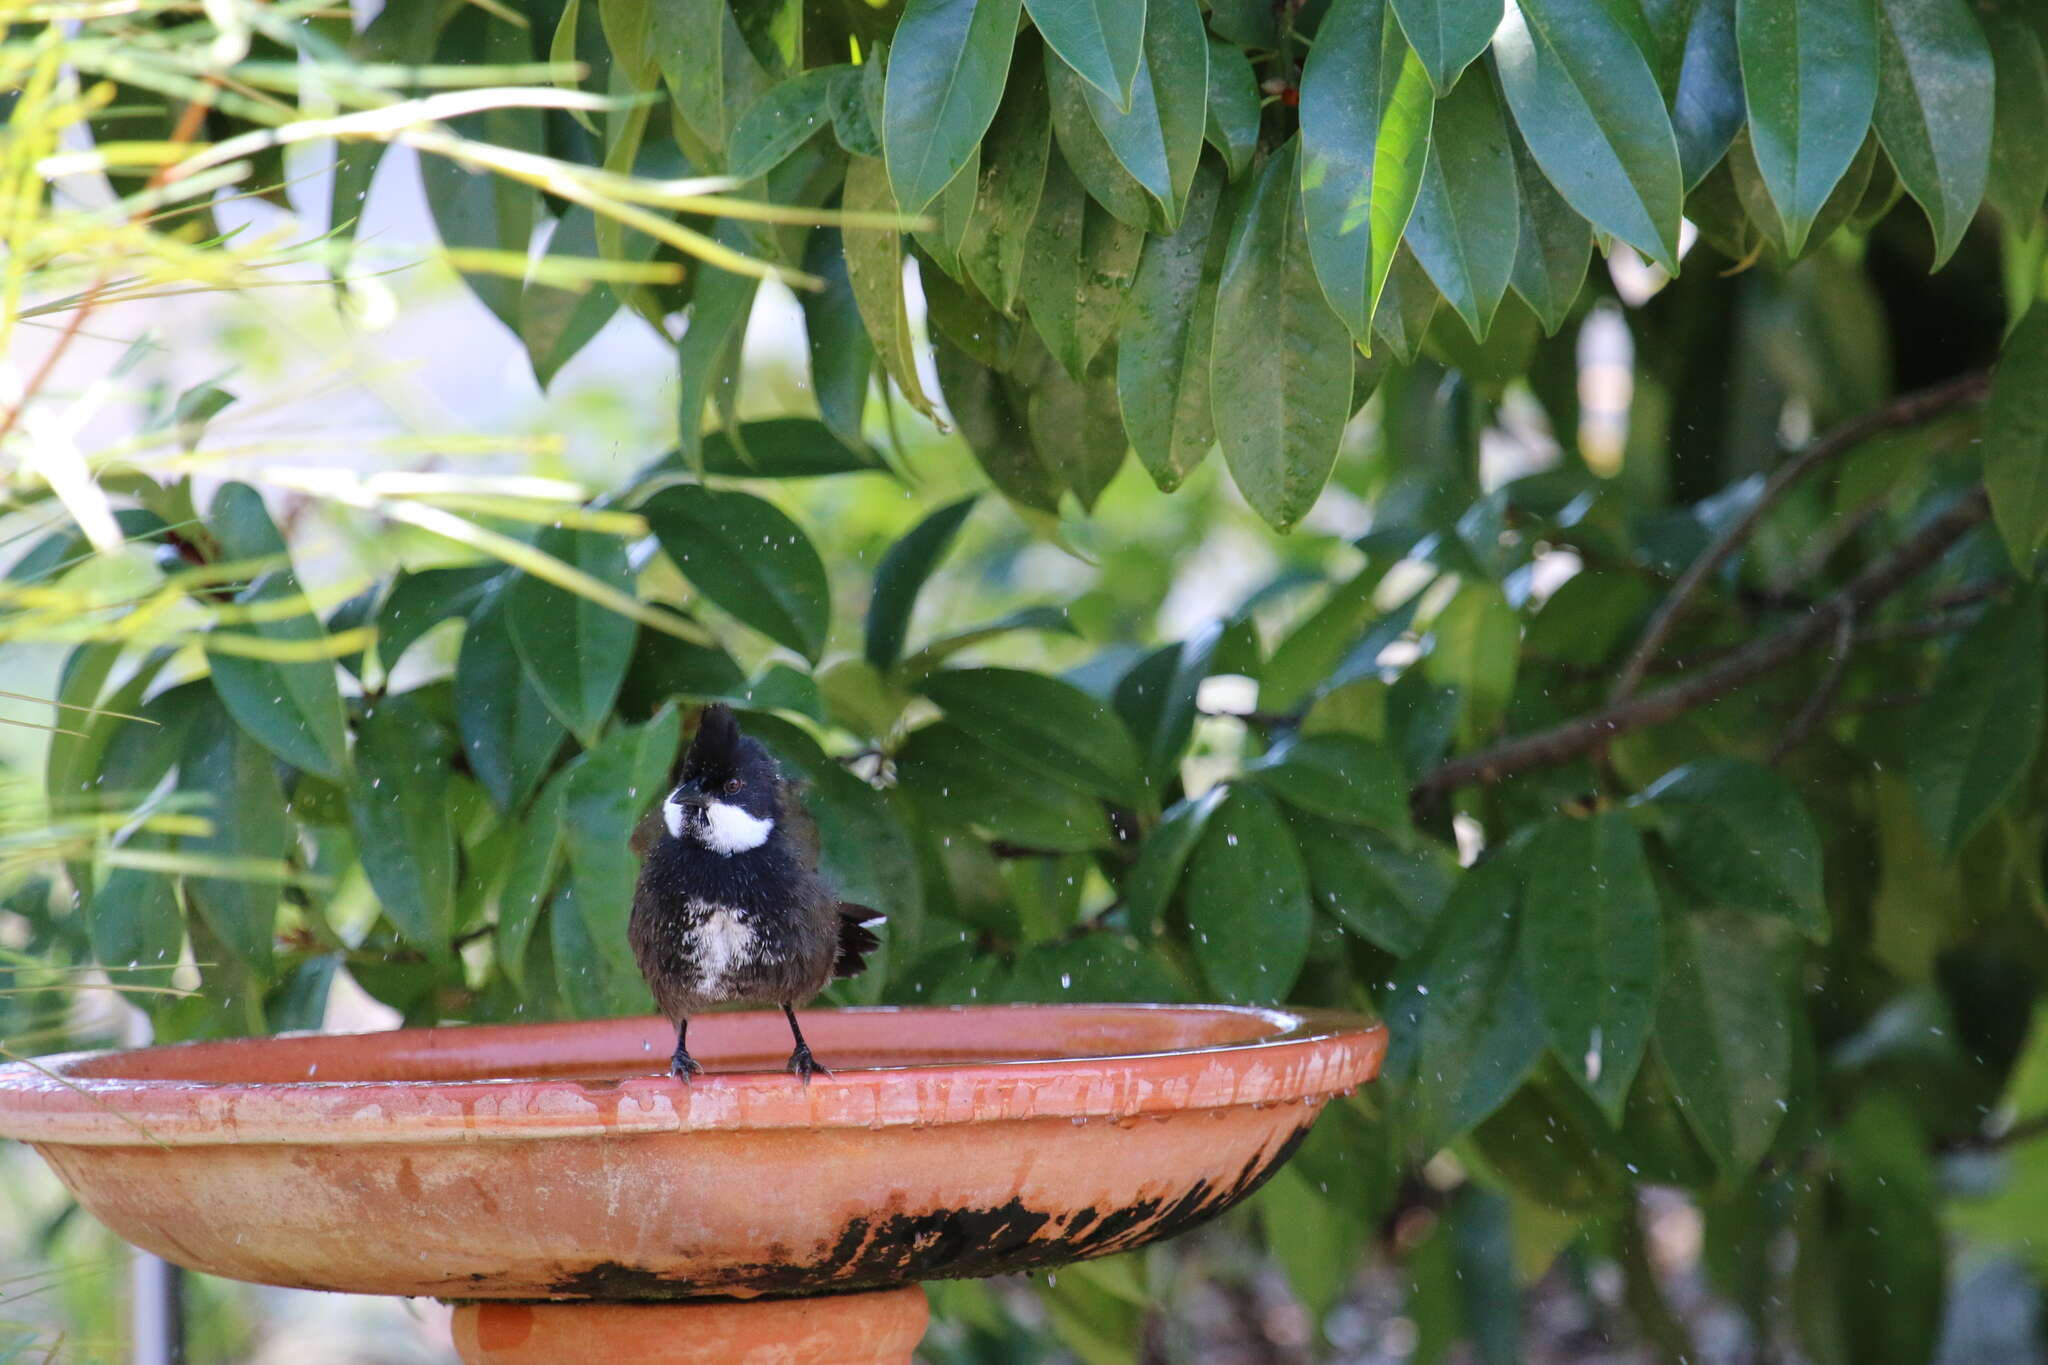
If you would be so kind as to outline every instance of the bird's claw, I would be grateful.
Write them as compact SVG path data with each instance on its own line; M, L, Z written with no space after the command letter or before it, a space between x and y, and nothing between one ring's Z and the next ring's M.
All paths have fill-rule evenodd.
M807 1086L813 1075L830 1077L831 1073L827 1068L817 1062L806 1045L799 1045L793 1052L786 1066L786 1070L799 1078L802 1083Z
M671 1060L670 1073L672 1077L683 1080L686 1084L693 1076L704 1074L705 1068L685 1051L679 1048L674 1054Z

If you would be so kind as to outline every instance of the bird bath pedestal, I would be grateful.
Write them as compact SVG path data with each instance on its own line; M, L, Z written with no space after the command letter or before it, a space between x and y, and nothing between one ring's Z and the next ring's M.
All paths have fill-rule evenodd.
M0 1068L0 1136L30 1142L90 1212L126 1239L186 1268L254 1282L350 1293L437 1296L457 1303L453 1332L465 1362L619 1361L781 1365L877 1365L907 1361L927 1321L921 1280L1044 1268L1137 1247L1211 1218L1250 1193L1297 1147L1325 1102L1374 1076L1385 1032L1349 1015L1270 1009L1100 1005L823 1010L804 1016L815 1051L836 1072L804 1087L780 1071L788 1035L779 1014L723 1014L692 1023L691 1047L712 1072L687 1087L662 1073L674 1037L658 1018L287 1037L72 1055Z

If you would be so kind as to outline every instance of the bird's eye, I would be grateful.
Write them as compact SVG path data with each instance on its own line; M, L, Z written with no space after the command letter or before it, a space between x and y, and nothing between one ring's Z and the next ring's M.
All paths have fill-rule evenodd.
M735 777L727 780L723 787L723 793L729 796L738 794L745 785L742 779Z

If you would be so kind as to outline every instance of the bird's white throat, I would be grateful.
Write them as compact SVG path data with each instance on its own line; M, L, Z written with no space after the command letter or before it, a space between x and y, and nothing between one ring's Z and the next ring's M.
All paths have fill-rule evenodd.
M754 816L739 807L720 802L710 802L706 808L706 819L690 831L695 838L713 851L726 856L759 848L769 837L774 827L774 820ZM664 820L672 837L684 837L685 808L671 797L663 806Z

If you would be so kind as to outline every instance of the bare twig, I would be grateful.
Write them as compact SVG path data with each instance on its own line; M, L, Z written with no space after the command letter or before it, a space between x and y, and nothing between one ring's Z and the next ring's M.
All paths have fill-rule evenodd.
M1858 615L1903 586L1988 516L1988 500L1980 486L1966 494L1884 558L1873 563L1841 589L1818 603L1810 614L1742 648L1715 665L1652 692L1630 698L1597 711L1445 763L1426 775L1410 795L1419 805L1464 785L1495 782L1521 771L1562 762L1588 752L1624 734L1659 724L1725 696L1753 679L1779 667L1833 635L1844 617Z
M1609 696L1610 704L1618 704L1636 694L1651 663L1714 572L1752 535L1761 521L1795 484L1820 466L1838 458L1877 433L1923 423L1954 408L1981 399L1989 390L1989 376L1979 371L1905 396L1828 432L1774 470L1755 503L1721 532L1685 571L1657 609L1623 667Z
M1839 689L1856 642L1856 619L1853 611L1845 611L1838 622L1828 666L1820 682L1788 724L1765 760L1774 767L1807 740L1825 717Z

